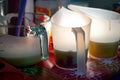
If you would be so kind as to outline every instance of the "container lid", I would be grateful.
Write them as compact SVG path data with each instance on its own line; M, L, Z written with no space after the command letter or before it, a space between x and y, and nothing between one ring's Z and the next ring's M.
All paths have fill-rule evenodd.
M56 24L60 26L67 27L81 27L89 24L91 20L90 19L90 18L85 15L85 14L81 12L82 13L77 13L73 11L63 7L62 7L52 16L51 21L51 22Z

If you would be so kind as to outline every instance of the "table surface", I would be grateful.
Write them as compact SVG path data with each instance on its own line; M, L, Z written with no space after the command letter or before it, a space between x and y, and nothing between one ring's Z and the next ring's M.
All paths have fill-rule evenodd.
M33 68L33 65L31 69L27 68L17 68L11 65L4 61L5 60L0 59L0 63L1 63L4 63L6 65L4 69L3 67L2 69L1 64L0 65L0 74L6 72L10 72L11 75L11 71L13 73L20 73L18 74L23 75L24 79L17 79L19 80L120 80L119 76L120 72L120 58L119 53L120 55L120 50L118 50L118 55L117 57L113 59L97 60L92 58L88 58L87 63L87 72L86 76L82 77L79 76L78 79L76 77L76 70L64 70L59 68L55 66L54 59L54 53L53 49L50 49L49 51L49 55L50 55L49 59L45 61L40 61L36 64L35 64ZM24 71L22 70L28 70L29 75ZM7 79L3 79L3 76L0 76L0 80L2 79L5 80ZM10 78L12 78L7 80L11 80L14 78L10 77ZM38 72L35 74L33 74L33 72ZM34 69L36 67L39 69ZM36 71L37 70L39 71Z
M79 77L78 80L110 80L114 79L114 77L120 73L120 59L119 54L118 56L112 59L106 60L107 59L103 60L104 59L100 60L97 60L92 58L88 58L87 63L87 72L86 76L82 77ZM54 53L52 50L50 53L50 58L48 60L39 62L39 63L35 65L37 66L44 67L44 68L46 72L45 74L47 73L51 75L48 75L52 77L51 78L53 77L54 79L55 80L76 80L76 70L64 70L59 68L55 66L54 61ZM39 80L36 78L42 75L40 75L36 76L34 76L35 80ZM50 77L48 77L49 78L44 80L54 80L52 79L50 79ZM47 76L46 74L45 78L47 78L48 74Z

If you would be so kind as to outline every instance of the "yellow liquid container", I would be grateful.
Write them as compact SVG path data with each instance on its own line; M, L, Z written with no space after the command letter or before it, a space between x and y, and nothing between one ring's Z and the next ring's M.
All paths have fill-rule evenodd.
M116 56L117 52L118 42L104 43L102 43L90 41L89 46L89 52L91 56L102 58L108 58Z
M89 49L89 55L93 57L94 58L102 59L103 58L112 58L116 56L117 56L118 43L120 39L120 14L116 12L108 10L101 9L95 8L86 7L74 5L69 5L69 8L73 10L74 11L78 12L78 13L82 11L84 13L90 17L92 21L91 24L90 38Z

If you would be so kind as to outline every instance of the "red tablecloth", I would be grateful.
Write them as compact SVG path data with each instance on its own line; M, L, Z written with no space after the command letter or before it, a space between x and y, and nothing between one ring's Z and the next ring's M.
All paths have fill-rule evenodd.
M9 64L2 59L0 59L0 80L34 80L27 75L25 73L21 72L22 71L13 66Z
M78 80L109 80L117 74L119 74L120 72L120 59L119 55L118 56L113 59L109 59L105 60L107 59L103 60L105 59L100 60L96 59L88 58L87 63L87 72L86 76L82 77L79 77ZM50 52L50 56L49 60L38 62L40 63L36 64L36 66L40 66L45 68L46 69L48 70L46 71L53 73L55 75L59 76L61 80L76 80L76 70L71 70L73 71L69 70L64 70L59 68L55 66L54 61L54 53L52 49ZM119 53L119 52L118 50L118 55Z
M43 71L41 71L37 74L31 77L32 76L29 76L25 73L19 68L17 68L5 62L4 60L0 59L0 80L14 80L12 79L21 80L77 80L76 77L76 70L64 70L59 68L55 66L54 59L54 53L53 49L50 49L49 52L50 56L48 60L44 61L42 61L38 62L35 66L41 69ZM82 77L80 77L79 75L78 80L111 80L111 78L120 73L120 60L119 53L120 55L120 50L118 50L118 56L116 58L107 60L105 59L106 60L102 60L104 59L100 60L89 58L88 57L87 64L87 72L86 76Z

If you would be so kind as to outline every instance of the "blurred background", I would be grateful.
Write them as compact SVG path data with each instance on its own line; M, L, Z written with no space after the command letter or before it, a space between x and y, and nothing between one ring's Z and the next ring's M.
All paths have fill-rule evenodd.
M81 5L82 4L87 5L93 7L101 8L105 9L114 10L115 8L115 6L114 6L116 3L120 5L120 0L69 0L69 3ZM4 0L4 7L5 11L4 9L5 13L4 11L5 14L9 13L16 12L18 11L18 7L20 2L20 0ZM57 0L38 0L40 1L49 1L47 2L54 1L59 1ZM48 4L51 5L57 5L55 4ZM37 1L37 0L33 0L36 1ZM65 1L67 0L63 0ZM45 5L44 3L43 5Z

